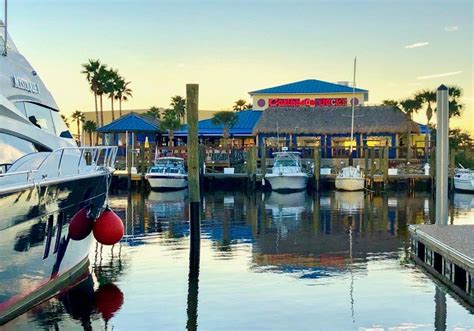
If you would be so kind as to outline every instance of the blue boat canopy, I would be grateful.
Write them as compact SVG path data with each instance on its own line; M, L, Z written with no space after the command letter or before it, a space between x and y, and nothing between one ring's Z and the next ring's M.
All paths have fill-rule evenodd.
M230 136L252 136L254 128L260 117L263 111L247 110L245 111L236 112L237 118L237 122L235 126L230 129ZM199 121L198 128L198 136L211 136L218 137L223 135L223 125L214 125L211 119L207 119ZM174 133L174 136L180 137L187 136L187 125L184 125L182 128Z
M159 124L158 120L151 116L139 114L132 112L131 113L124 115L112 122L108 124L97 129L96 131L102 133L115 133L134 132L138 133L155 132L160 132Z

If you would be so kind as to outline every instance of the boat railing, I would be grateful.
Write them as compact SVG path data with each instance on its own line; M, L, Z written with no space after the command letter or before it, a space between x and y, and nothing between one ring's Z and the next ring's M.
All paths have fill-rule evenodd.
M15 171L0 173L0 186L14 184L29 183L39 179L54 178L63 176L78 175L106 170L111 172L115 169L114 166L117 150L116 146L89 146L84 147L65 147L59 148L51 152L40 162L38 166L32 169Z

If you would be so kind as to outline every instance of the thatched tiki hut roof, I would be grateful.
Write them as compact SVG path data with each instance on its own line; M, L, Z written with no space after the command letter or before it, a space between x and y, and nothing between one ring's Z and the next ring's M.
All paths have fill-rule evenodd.
M263 112L263 113L254 129L254 134L265 133L273 133L302 134L321 134L325 135L334 134L350 134L351 130L351 107L294 107L292 108L270 108ZM405 133L409 130L413 133L419 133L419 129L418 124L411 120L400 110L392 106L357 106L355 110L354 133Z

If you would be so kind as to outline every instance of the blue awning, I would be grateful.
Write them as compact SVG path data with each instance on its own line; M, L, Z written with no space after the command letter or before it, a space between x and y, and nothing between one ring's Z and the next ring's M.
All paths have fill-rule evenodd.
M143 133L148 132L159 132L159 122L155 118L145 115L141 115L133 112L122 116L116 120L108 124L97 129L97 132L104 133L113 133L134 132L139 132Z
M253 136L253 129L260 118L262 111L246 110L248 111L244 111L236 112L237 118L237 122L235 126L229 130L232 136ZM200 136L221 137L223 134L223 125L214 125L211 119L207 119L199 121L198 128L198 135ZM179 137L187 136L187 125L184 125L182 128L174 133L175 136L181 136Z

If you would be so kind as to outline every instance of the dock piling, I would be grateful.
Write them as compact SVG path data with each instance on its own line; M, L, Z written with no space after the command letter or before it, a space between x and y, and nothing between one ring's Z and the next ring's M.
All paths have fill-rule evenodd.
M437 90L437 123L436 146L436 224L447 224L448 220L448 178L449 174L448 170L449 158L449 127L448 116L449 112L448 95L448 88L442 84Z
M314 149L314 167L313 172L316 190L319 191L320 183L320 179L321 157L320 148L318 147Z

